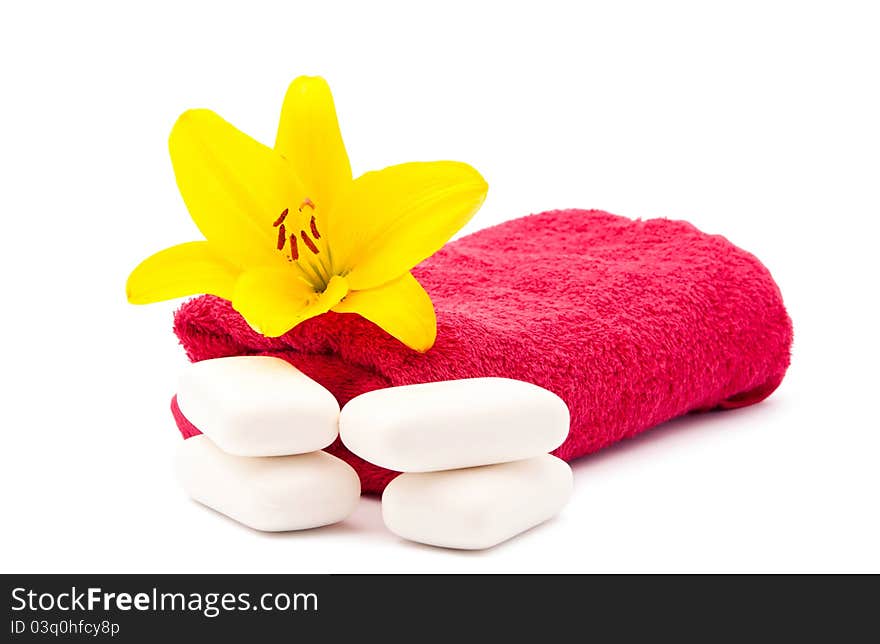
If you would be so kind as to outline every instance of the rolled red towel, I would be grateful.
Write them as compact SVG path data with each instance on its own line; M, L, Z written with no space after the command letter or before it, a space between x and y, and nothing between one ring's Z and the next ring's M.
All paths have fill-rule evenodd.
M507 377L532 382L553 391L565 400L572 414L569 438L553 453L569 461L688 412L744 406L761 401L776 389L789 366L792 327L776 283L758 259L719 236L702 233L687 222L663 219L631 220L599 211L563 210L528 216L477 232L450 244L413 271L434 301L438 320L437 344L425 354L414 352L358 315L330 313L304 322L279 339L256 334L226 300L207 295L185 302L175 316L175 330L191 361L234 355L261 354L282 357L330 390L342 405L360 393L384 387L440 380L487 376ZM361 476L364 491L379 493L396 474L356 458L338 441L326 449L351 463ZM199 433L171 402L175 417L184 437Z

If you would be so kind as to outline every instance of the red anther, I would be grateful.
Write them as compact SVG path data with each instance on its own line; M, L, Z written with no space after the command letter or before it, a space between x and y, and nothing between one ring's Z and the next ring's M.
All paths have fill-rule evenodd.
M281 214L279 216L273 223L273 227L276 227L282 224L288 214L288 210L286 207Z
M316 240L322 238L317 228L315 215L312 215L310 222L310 227L312 235Z
M317 255L319 252L319 250L311 238L309 238L305 231L300 230L300 235L304 243L309 249L313 254Z
M296 261L299 255L298 250L298 245L296 236L292 233L290 236L291 256L291 260Z
M303 200L298 209L299 212L302 212L302 209L307 206L313 209L314 211L315 207L315 206L311 199L307 198Z
M282 250L285 244L286 238L286 230L283 222L278 229L278 234L276 246L278 250Z

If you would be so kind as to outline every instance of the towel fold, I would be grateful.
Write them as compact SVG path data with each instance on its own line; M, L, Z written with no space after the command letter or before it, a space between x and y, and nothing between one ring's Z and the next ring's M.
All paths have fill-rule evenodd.
M255 333L224 299L205 295L185 302L175 315L175 330L191 361L243 354L273 355L284 358L330 390L342 405L360 393L384 387L432 381L485 376L508 377L535 383L558 394L571 408L571 429L567 440L553 453L569 461L686 413L754 404L771 394L780 383L789 364L792 328L777 285L760 261L720 236L704 234L688 223L664 219L632 220L599 211L559 210L520 218L476 233L451 243L412 271L431 296L438 314L437 344L424 355L412 351L358 315L331 313L306 321L281 338L267 338ZM326 450L350 462L360 475L364 492L380 492L396 474L360 460L338 441ZM199 433L171 402L178 425L185 438Z

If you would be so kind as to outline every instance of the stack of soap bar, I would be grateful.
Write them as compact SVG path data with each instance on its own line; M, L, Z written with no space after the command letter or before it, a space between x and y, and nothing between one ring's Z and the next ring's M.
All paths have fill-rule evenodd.
M176 399L181 413L204 434L182 441L176 460L177 476L187 493L195 500L257 530L280 531L306 529L341 521L354 510L360 495L360 482L354 470L343 461L320 450L334 441L338 433L339 406L332 394L285 361L277 358L257 356L238 356L201 361L188 366L180 380Z
M530 383L500 378L479 378L396 387L373 391L352 399L342 410L339 422L341 440L355 454L380 466L404 472L387 486L382 497L382 514L388 528L400 537L427 544L460 549L480 549L494 546L556 515L568 501L572 487L572 472L566 463L546 453L562 444L569 430L569 412L564 402L553 393Z

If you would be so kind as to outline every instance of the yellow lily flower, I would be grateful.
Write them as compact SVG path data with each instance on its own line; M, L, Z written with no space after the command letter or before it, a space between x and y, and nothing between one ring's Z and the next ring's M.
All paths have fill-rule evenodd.
M436 319L432 301L409 270L441 248L480 208L488 187L478 172L465 163L447 161L407 163L367 173L354 180L340 131L329 85L320 77L299 77L292 82L285 97L274 149L257 142L209 110L189 110L180 117L171 131L169 149L178 186L192 218L206 239L173 246L146 258L129 276L126 289L129 302L143 304L206 292L229 300L256 331L270 337L281 336L304 320L330 311L360 314L411 348L424 352L432 346L436 337Z

